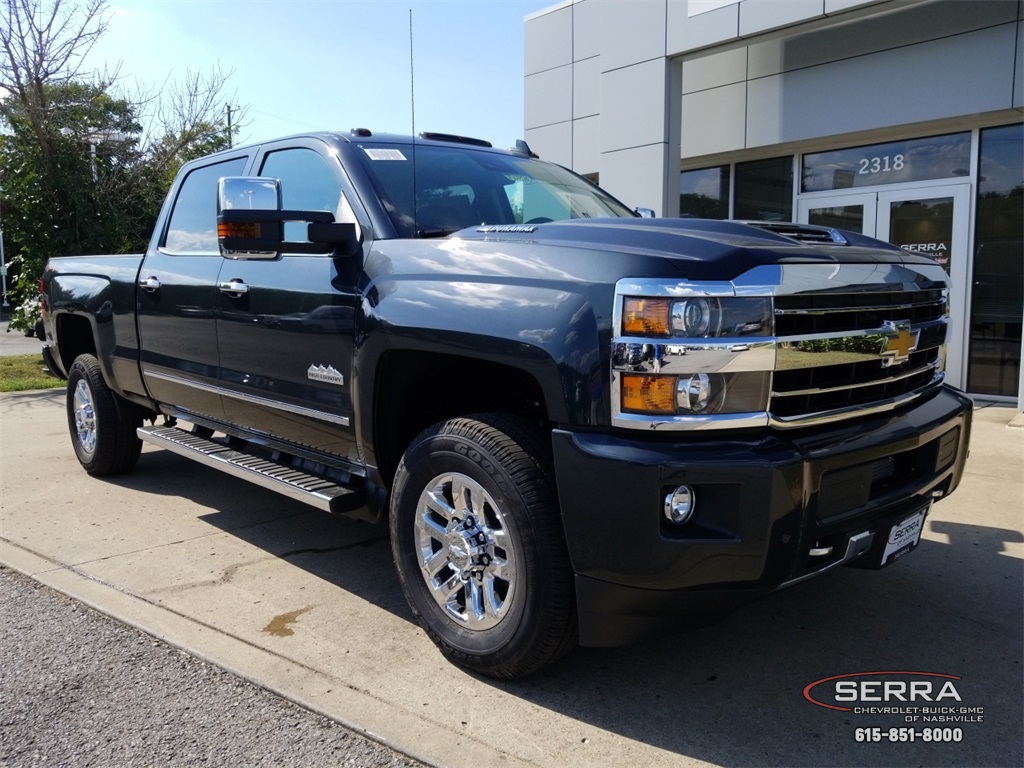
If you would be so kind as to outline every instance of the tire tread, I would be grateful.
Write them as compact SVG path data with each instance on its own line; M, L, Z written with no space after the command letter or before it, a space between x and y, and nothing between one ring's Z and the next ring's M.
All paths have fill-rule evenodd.
M429 624L416 608L401 567L399 573L403 588L421 625L446 656L458 664L493 678L512 679L530 674L554 662L576 647L578 640L578 626L575 608L574 579L557 505L550 445L545 444L542 433L520 418L509 414L487 413L455 418L433 425L414 440L407 455L417 446L435 437L461 438L480 446L499 462L514 484L527 508L536 512L530 516L538 550L546 563L543 586L546 596L529 640L511 654L496 654L494 659L464 652L447 643ZM396 518L392 515L392 539L397 542ZM402 477L407 471L403 457L397 477Z

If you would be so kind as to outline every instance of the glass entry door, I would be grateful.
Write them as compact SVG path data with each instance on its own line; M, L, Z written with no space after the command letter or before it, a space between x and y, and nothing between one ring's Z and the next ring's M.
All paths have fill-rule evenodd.
M970 184L963 183L884 190L880 192L853 192L803 197L798 202L798 222L854 231L892 243L907 250L932 259L946 270L951 279L950 307L952 327L947 355L947 381L960 389L966 388L965 354L968 310L969 226Z
M798 204L798 223L811 224L858 232L876 238L877 208L878 193L845 193L823 197L817 196L813 199L801 198Z

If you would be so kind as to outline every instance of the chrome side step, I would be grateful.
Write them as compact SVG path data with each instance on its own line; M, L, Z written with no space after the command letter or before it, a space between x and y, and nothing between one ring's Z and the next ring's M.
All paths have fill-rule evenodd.
M137 429L137 435L141 439L219 470L329 512L342 513L354 511L365 505L365 493L361 490L342 486L307 473L242 452L174 427L143 426Z

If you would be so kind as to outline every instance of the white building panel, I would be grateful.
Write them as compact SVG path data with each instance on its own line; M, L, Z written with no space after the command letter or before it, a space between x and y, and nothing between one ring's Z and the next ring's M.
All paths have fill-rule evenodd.
M573 19L571 6L564 6L532 16L527 23L528 32L525 36L524 47L524 69L527 76L572 63L573 37Z
M683 65L683 94L691 93L745 81L747 69L747 48L737 48L718 53L715 53L686 60Z
M524 123L526 128L533 128L572 120L573 78L571 64L537 73L525 79L526 97L524 107Z
M581 173L597 173L601 167L601 124L599 115L575 120L572 124L572 167Z
M682 157L692 157L730 151L743 147L745 142L746 110L746 83L739 83L682 95Z
M600 55L602 42L601 31L601 13L602 3L597 0L579 0L572 6L573 14L573 59L578 61Z
M663 58L666 54L665 42L666 36L666 0L630 0L630 2L600 2L603 49L601 53L603 71L607 71L657 58Z
M666 144L657 144L643 147L637 147L616 152L603 154L600 180L601 186L631 208L642 207L654 209L658 215L664 215L665 208L662 195L656 192L664 186L666 158Z
M573 117L577 119L590 116L597 115L601 112L601 57L595 57L585 60L576 62L573 66Z
M573 139L572 138L572 122L565 122L552 125L525 129L525 139L533 151L538 154L544 159L566 165L571 164Z
M611 120L606 112L602 121L602 151L606 152L664 142L666 138L666 80L668 63L663 57L655 60L603 73L601 85L601 100L603 105L614 105L614 116Z
M745 37L817 18L825 14L824 0L746 0L740 4L739 35Z
M734 4L689 18L687 14L687 0L669 0L668 17L667 54L671 56L718 44L723 41L736 38L739 33L739 5Z

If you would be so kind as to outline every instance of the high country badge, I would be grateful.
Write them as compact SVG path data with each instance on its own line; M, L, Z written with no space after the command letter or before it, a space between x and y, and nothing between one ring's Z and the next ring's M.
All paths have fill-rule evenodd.
M311 365L307 372L307 377L311 380L344 386L344 375L332 366Z

